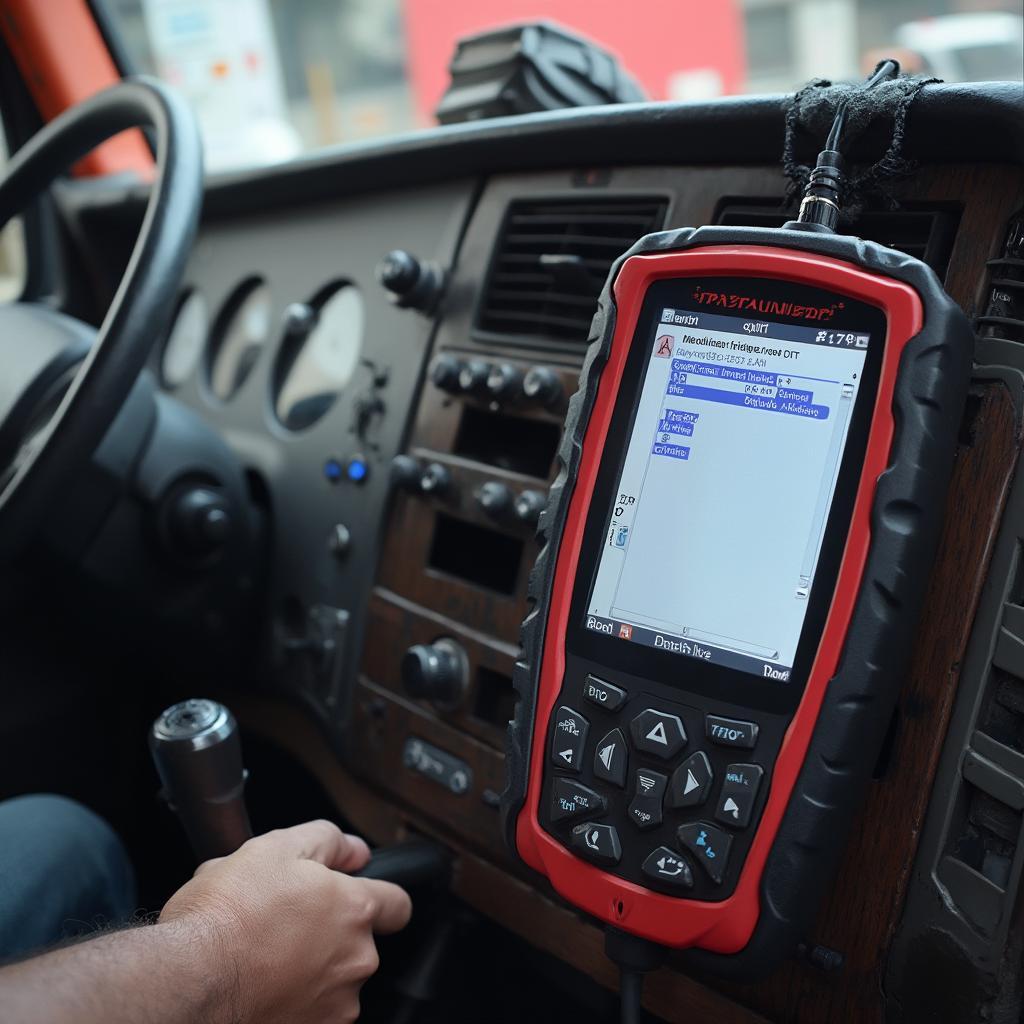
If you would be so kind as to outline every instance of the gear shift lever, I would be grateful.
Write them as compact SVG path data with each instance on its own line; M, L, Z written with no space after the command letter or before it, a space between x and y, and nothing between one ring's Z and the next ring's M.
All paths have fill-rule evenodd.
M149 744L163 787L163 795L182 822L198 860L229 855L253 835L244 799L244 787L247 775L243 765L237 724L229 709L210 699L190 699L171 706L158 717L150 731ZM450 856L442 846L426 840L415 840L374 851L369 863L356 876L391 881L406 888L446 882L451 869Z
M169 707L157 718L150 731L149 744L162 784L164 797L180 818L199 861L230 854L253 835L243 795L246 777L236 721L230 711L219 703L204 699L190 699Z

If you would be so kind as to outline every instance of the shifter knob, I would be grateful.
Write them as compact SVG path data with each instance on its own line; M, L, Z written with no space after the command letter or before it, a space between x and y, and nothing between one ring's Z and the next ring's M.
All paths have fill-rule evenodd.
M163 788L163 795L181 820L195 853L201 861L230 854L253 835L243 796L246 774L243 767L237 723L229 710L213 700L190 699L171 706L156 719L150 731L149 745Z

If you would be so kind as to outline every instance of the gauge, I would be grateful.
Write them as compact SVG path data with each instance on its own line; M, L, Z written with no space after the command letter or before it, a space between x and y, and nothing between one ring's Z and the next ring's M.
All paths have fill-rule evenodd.
M223 401L231 398L243 384L251 371L270 333L271 319L271 299L269 287L262 279L254 277L242 283L231 296L219 315L214 330L209 358L209 383L214 394Z
M161 359L161 375L165 386L173 388L180 386L192 375L198 363L207 337L209 324L207 304L202 294L196 291L190 291L185 294L179 303L172 325L164 346Z
M364 304L359 290L352 283L335 283L322 290L308 305L312 327L290 342L286 337L279 356L276 378L278 384L273 407L280 422L290 429L304 429L322 417L349 383L359 364L364 327Z

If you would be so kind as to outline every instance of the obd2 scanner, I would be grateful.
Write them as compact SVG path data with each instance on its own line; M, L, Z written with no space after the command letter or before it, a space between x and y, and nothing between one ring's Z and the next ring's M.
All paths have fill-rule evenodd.
M842 185L838 140L831 137L811 178L799 221L780 229L705 227L648 235L616 263L602 294L579 391L571 403L559 456L561 469L540 528L544 545L532 578L532 600L515 680L520 699L509 734L505 829L512 850L569 902L623 934L665 947L692 948L698 965L742 976L762 973L804 938L889 724L929 577L970 373L972 337L968 322L928 267L908 255L832 231Z

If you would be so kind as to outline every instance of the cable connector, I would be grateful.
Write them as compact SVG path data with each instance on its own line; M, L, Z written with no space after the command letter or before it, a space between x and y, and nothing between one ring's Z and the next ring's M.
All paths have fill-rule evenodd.
M620 967L620 988L621 1024L639 1024L641 1017L642 986L645 974L661 966L666 952L664 948L654 943L609 926L605 931L605 954Z
M838 223L842 206L844 174L845 170L840 145L847 118L846 104L842 103L836 112L834 120L823 150L819 153L816 164L810 175L799 210L797 224L813 226L815 230L834 231ZM865 91L869 90L899 75L899 63L890 59L881 62L862 87Z
M800 223L818 225L830 231L835 231L841 211L844 162L840 153L833 149L825 149L819 153L816 165L812 171L799 210L798 219Z

